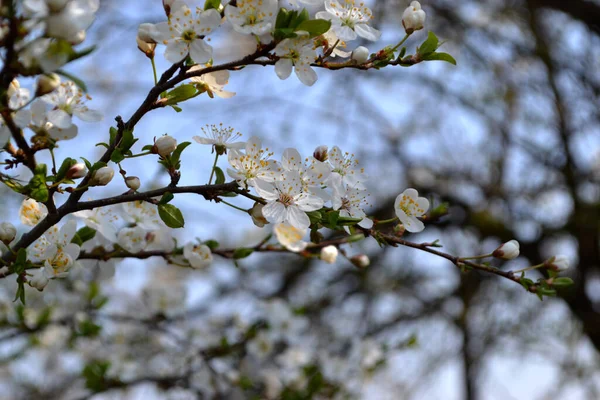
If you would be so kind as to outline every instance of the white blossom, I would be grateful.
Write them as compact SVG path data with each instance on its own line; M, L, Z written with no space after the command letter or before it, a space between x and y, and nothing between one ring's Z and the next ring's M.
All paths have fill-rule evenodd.
M207 73L199 76L190 78L190 81L200 85L208 94L212 99L215 95L221 98L232 98L237 93L224 90L224 87L228 84L230 73L226 70L221 70ZM188 72L204 69L201 65L196 65L190 68Z
M411 1L410 6L405 9L402 16L402 23L407 35L417 30L423 29L426 18L426 13L421 8L421 4L417 1Z
M161 136L156 140L154 144L153 149L156 153L163 157L169 156L177 147L177 140L169 135L166 134Z
M88 227L93 229L111 243L117 243L117 231L113 223L119 218L112 212L110 208L103 207L105 208L95 208L91 210L82 210L74 213L73 215L83 220L84 224Z
M282 223L275 225L274 230L277 239L279 243L287 249L293 252L299 252L304 250L307 246L308 242L304 241L303 239L306 234L307 230L298 228L286 223Z
M15 237L17 232L16 229L12 223L8 222L3 222L1 223L0 224L0 241L4 243L5 244L9 244Z
M256 182L255 189L260 196L264 198L267 202L262 211L268 222L275 223L287 223L299 229L307 229L310 225L310 221L306 212L314 211L323 207L324 203L323 199L304 190L300 174L296 171L286 171L281 179L271 183L258 180Z
M367 48L363 46L358 46L353 52L352 50L351 58L352 60L357 62L358 64L362 64L366 62L369 58L370 53L369 52L368 48Z
M63 39L69 41L76 40L81 31L86 30L91 25L95 18L95 14L99 7L99 0L23 0L23 10L26 17L39 21L45 28L47 36Z
M123 219L128 223L137 225L146 230L152 230L161 228L165 228L158 214L158 209L156 205L142 200L137 200L132 202L123 203L122 207L123 211Z
M317 18L329 20L332 22L332 28L340 39L346 41L354 40L359 36L365 39L373 41L378 40L381 35L379 31L368 25L373 16L371 10L362 3L357 5L354 0L344 0L342 5L336 0L325 0L325 11L321 11L316 14Z
M106 166L98 169L99 170L94 171L92 177L89 182L90 186L105 186L112 181L114 175L114 171L112 167Z
M500 258L506 260L510 260L515 258L519 256L520 249L520 245L518 241L514 240L509 241L504 243L497 248L493 253L493 257Z
M354 154L347 152L342 152L338 146L334 146L329 152L327 159L331 165L332 171L331 180L337 179L336 175L342 178L342 183L351 187L358 189L365 189L364 183L367 179L367 176L364 172L364 168L358 168L359 163Z
M568 257L564 255L559 255L551 257L549 260L548 259L545 263L546 266L551 269L555 271L564 271L569 269L570 267L570 263Z
M188 54L195 63L207 63L212 57L212 47L206 43L203 37L210 35L220 24L221 18L219 12L214 9L204 10L198 9L194 12L186 5L175 10L171 9L171 14L168 21L159 23L155 25L156 32L154 38L158 43L162 43L166 45L165 58L172 63L176 63L184 59Z
M209 247L203 244L188 243L184 247L183 254L190 264L192 268L197 269L204 269L208 267L212 262L213 258L212 253Z
M146 239L146 230L138 225L133 227L127 227L123 228L118 232L117 237L117 243L126 250L131 253L136 253L140 252L145 249L147 244Z
M273 153L269 152L269 148L261 149L261 140L253 135L246 143L244 152L234 149L228 152L228 160L232 168L228 168L227 171L231 178L235 179L241 185L245 185L254 186L258 180L273 182L276 178L276 173L278 169L278 164L273 160L269 160Z
M338 176L336 178L331 180L332 185L332 209L341 211L339 215L342 217L359 218L363 219L357 224L366 229L370 229L373 225L373 221L368 218L367 217L362 207L368 204L366 200L369 194L366 190L361 189L344 184L342 178Z
M55 91L42 97L52 108L47 114L47 120L56 128L66 129L72 126L72 116L75 116L84 121L89 122L96 122L102 120L103 116L99 111L90 109L85 105L84 98L91 99L90 95L85 95L77 85L71 81L67 81L62 83Z
M287 79L291 74L293 68L300 82L310 87L317 81L318 77L316 73L311 67L311 63L315 61L316 57L315 51L312 46L312 39L302 38L286 39L282 40L276 47L274 52L279 58L275 65L275 71L278 77L283 80Z
M46 272L45 267L33 269L31 273L30 271L31 277L28 278L28 283L31 287L35 288L40 291L41 291L48 285L49 279Z
M217 154L223 154L227 152L227 149L241 149L245 148L246 144L245 142L234 141L242 136L240 132L235 132L232 127L224 128L222 123L219 126L211 125L201 129L205 137L199 136L193 136L193 139L198 143L212 146L217 152Z
M424 228L424 224L418 218L423 216L429 208L429 202L426 198L418 197L418 193L416 189L409 188L396 197L394 205L396 215L404 226L407 231L412 232L421 232Z
M23 224L30 226L35 226L40 221L45 218L48 213L48 211L45 205L36 201L36 200L29 198L23 201L20 208L19 213L20 219Z
M232 25L235 31L246 35L253 34L259 36L270 32L273 30L278 11L278 4L277 0L240 0L236 2L236 6L228 5L225 8L225 17Z
M28 250L28 254L33 261L43 261L45 274L49 278L59 278L64 277L72 266L79 255L80 251L79 245L71 242L77 231L77 225L74 220L70 220L59 228L57 224L52 227L36 240Z
M327 263L331 264L335 263L336 260L339 252L336 246L330 245L323 247L320 252L320 259L326 262Z

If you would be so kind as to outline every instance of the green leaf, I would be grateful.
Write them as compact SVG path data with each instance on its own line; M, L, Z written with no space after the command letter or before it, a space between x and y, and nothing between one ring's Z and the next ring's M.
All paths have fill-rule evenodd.
M74 82L82 91L87 93L88 90L86 84L80 79L73 75L62 70L57 70L56 73Z
M301 23L293 30L297 31L305 31L309 33L311 37L315 37L321 35L325 33L330 29L331 25L331 21L320 19L314 20L308 20Z
M289 26L289 23L292 17L292 12L283 7L281 8L280 8L277 16L275 26L275 30L285 28Z
M165 192L161 198L159 202L159 206L161 204L166 204L170 202L174 197L174 195L173 194L169 192Z
M119 163L123 161L125 158L125 157L122 152L119 148L115 148L111 156L110 160L115 163Z
M339 217L338 221L336 222L340 225L354 225L362 221L362 218L343 217Z
M428 37L421 45L418 50L418 54L422 57L426 56L426 55L435 51L438 47L439 41L437 37L433 32L429 31L428 33Z
M29 196L37 201L42 202L48 201L49 197L49 192L48 188L46 184L46 177L45 173L39 173L36 167L36 173L31 179L27 187Z
M25 271L27 260L27 252L25 248L22 248L18 250L17 254L13 268L13 271L17 274L19 274Z
M115 143L116 137L118 133L118 132L117 128L113 127L110 127L109 132L109 142L111 145Z
M79 51L75 51L71 46L71 51L69 57L69 62L73 61L86 56L90 54L96 49L95 45L88 47ZM81 89L85 91L83 88Z
M311 211L306 213L310 220L311 224L315 224L320 222L322 220L322 216L321 212L317 211Z
M296 32L295 34L293 28L279 28L281 29L276 29L274 32L274 38L279 41L280 41L287 38L293 38L297 37Z
M4 183L4 184L12 190L18 193L25 193L26 191L26 187L13 178L7 175L1 174L0 172L0 182Z
M17 301L15 300L20 300L23 305L25 305L25 289L24 282L21 281L20 277L17 277L18 287L13 302Z
M254 251L252 248L238 248L234 250L233 257L235 259L242 259L247 257L251 255Z
M182 151L192 143L190 142L181 142L173 152L170 157L171 162L175 169L179 169L180 165L179 160L180 162L180 158Z
M146 145L142 147L142 151L150 151L153 147L153 145Z
M84 162L88 170L91 170L92 166L91 162L86 159L87 158L81 157L80 157Z
M171 204L159 204L158 207L159 216L166 225L171 228L182 228L184 225L184 220L183 216L181 212L178 208Z
M173 105L186 100L196 95L197 90L193 84L184 84L175 88L169 92L167 92L166 98L167 100L165 105Z
M225 176L223 172L219 167L215 167L215 173L216 179L215 184L219 185L220 184L224 184L225 182Z
M218 248L220 244L219 243L218 241L214 240L208 240L203 243L212 250L214 250Z
M107 380L106 375L110 367L110 362L102 360L94 360L89 363L83 368L82 375L85 380L85 387L95 392L99 392L103 390L107 383L106 380Z
M456 61L450 54L441 52L434 52L422 57L423 60L428 61L435 61L433 60L445 61L451 64L456 65L458 65Z
M91 172L95 171L99 169L107 166L107 163L100 161L98 161L90 167L89 166L89 171Z
M66 174L71 167L77 163L78 162L74 159L69 157L67 157L62 163L57 173L56 180L57 181L58 181L65 177Z
M133 132L132 130L126 130L128 129L124 130L119 144L119 148L124 152L128 151L128 150L139 140L134 137Z
M81 240L83 244L84 243L94 238L96 234L96 230L90 227L85 226L77 231L76 234L80 239Z
M205 1L204 10L214 9L218 11L221 5L221 0L207 0Z
M309 20L310 16L307 10L304 7L300 13L296 12L293 13L291 18L287 27L292 28L294 28L294 30L301 30L297 27L303 23Z
M574 284L574 282L571 278L565 277L561 277L559 278L555 278L553 281L552 286L558 288L562 288L570 286Z
M331 211L326 214L326 221L324 221L325 226L330 229L334 230L336 227L338 222L339 216L339 211Z

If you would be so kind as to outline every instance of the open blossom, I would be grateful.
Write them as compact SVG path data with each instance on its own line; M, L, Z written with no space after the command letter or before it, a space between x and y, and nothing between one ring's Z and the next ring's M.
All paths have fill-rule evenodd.
M346 44L344 41L340 40L334 30L332 29L323 34L323 38L327 41L327 49L335 45L334 49L331 53L331 57L335 57L338 56L343 58L347 58L351 56L351 52L344 51L342 49L346 48Z
M368 25L373 16L371 10L362 3L357 5L354 0L344 0L342 5L336 0L325 0L325 11L318 12L315 17L332 21L332 28L339 38L341 40L347 41L356 39L358 35L366 40L377 41L381 35L379 31Z
M211 264L213 259L211 251L209 247L203 244L188 243L184 247L183 254L190 264L192 268L197 269L203 269L207 267Z
M145 249L147 244L146 239L146 230L139 226L130 227L122 228L119 232L117 236L117 240L118 244L126 250L131 253L137 253Z
M148 202L140 200L126 203L122 204L123 214L123 219L128 223L137 225L146 230L151 230L164 228L164 225L160 219L158 212L157 206Z
M77 85L71 81L67 81L62 83L55 91L42 97L52 108L47 114L47 120L56 128L66 129L72 126L72 116L75 116L84 121L89 122L96 122L102 120L103 116L99 111L90 109L85 105L84 98L91 99L90 95L85 95Z
M97 208L90 210L82 210L74 213L73 215L83 220L86 226L93 229L111 243L117 243L117 231L114 225L114 221L118 220L118 217L114 214L110 208L103 207L101 208Z
M326 191L322 189L331 173L331 169L329 165L319 161L313 157L303 159L298 151L292 147L284 150L282 157L281 166L284 174L288 172L295 172L299 174L302 184L302 189L305 191L320 197L325 201L328 201L330 196Z
M44 261L44 270L47 278L57 278L64 277L79 255L80 251L80 246L71 242L76 233L77 225L75 221L70 220L60 228L56 225L51 228L42 236L37 240L33 244L28 250L28 255L31 260L35 262Z
M365 190L343 184L342 178L332 179L332 209L340 211L340 217L362 218L358 225L366 229L370 229L373 225L373 221L368 218L363 210L363 204L367 205L366 199L370 194Z
M26 225L30 226L34 226L43 219L45 218L48 213L48 211L45 205L36 201L36 200L29 198L23 201L20 208L19 213L21 222Z
M255 189L260 196L264 198L267 202L262 211L266 219L272 223L287 223L299 229L307 229L310 225L310 221L306 212L314 211L322 208L324 203L323 199L303 190L300 174L295 171L290 171L285 173L281 179L271 183L257 180Z
M303 239L306 234L307 230L298 228L286 223L282 223L275 225L274 230L277 239L279 243L287 249L293 252L298 252L303 250L308 246L308 242L304 241Z
M273 155L268 148L262 149L260 139L254 136L246 142L245 149L245 153L236 149L232 149L228 154L228 160L232 168L228 168L227 171L231 178L235 179L241 185L247 185L254 186L258 180L273 182L275 179L278 166L275 160L269 160L269 157Z
M199 136L194 136L193 138L197 143L209 145L213 146L213 151L216 151L219 155L227 153L227 149L241 149L245 148L246 144L245 142L234 141L242 136L240 132L235 132L233 128L230 127L224 128L221 123L219 126L211 125L201 129L205 137Z
M367 178L363 168L358 169L359 162L356 159L354 155L348 152L342 152L338 146L334 146L329 152L327 158L332 168L332 174L331 179L335 179L336 175L342 178L343 184L360 189L365 189L364 183Z
M221 70L208 73L195 77L190 78L191 81L201 86L201 89L205 90L211 99L215 95L221 98L232 98L237 93L224 90L224 87L228 84L230 73L226 70ZM191 67L188 72L192 72L205 68L199 65L196 65Z
M240 0L236 2L236 6L227 5L225 9L225 18L230 21L235 31L246 35L253 34L259 36L268 33L273 30L275 21L278 11L278 4L277 0Z
M275 65L275 71L278 77L283 80L287 79L291 74L293 68L300 82L308 86L312 86L318 79L316 72L312 69L311 64L316 58L315 51L312 46L312 41L306 38L296 38L292 39L285 39L278 44L274 52L279 58Z
M95 14L99 7L99 0L23 0L23 7L24 15L29 18L37 21L43 25L47 36L66 40L71 42L77 39L81 32L86 30L91 25L95 18Z
M394 205L396 215L404 226L407 231L412 232L421 232L424 228L424 224L418 218L423 216L429 208L429 201L423 197L418 197L418 193L416 189L409 188L396 197Z
M162 22L155 25L156 32L154 38L158 43L162 43L166 45L165 58L172 63L176 63L184 59L188 54L195 63L205 63L212 58L212 47L205 42L203 37L208 36L220 25L221 17L218 11L211 9L203 11L198 9L193 13L188 6L182 6L175 10L171 9L171 13L168 22Z

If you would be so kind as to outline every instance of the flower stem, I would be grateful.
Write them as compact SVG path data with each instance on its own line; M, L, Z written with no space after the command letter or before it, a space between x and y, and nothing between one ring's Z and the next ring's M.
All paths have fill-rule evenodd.
M147 152L140 153L135 155L127 156L124 157L128 158L134 158L143 156L148 155L153 153L151 151L147 151Z
M208 185L209 183L209 186L212 182L212 181L215 171L217 164L217 163L219 156L218 152L215 152L215 158L211 172L209 179Z
M155 61L153 56L152 58L150 58L153 71L154 80L155 86L158 82L156 68Z
M407 33L403 39L392 49L392 51L396 51L409 37L412 33L411 31L411 33Z
M246 213L248 213L248 210L237 206L230 203L226 201L222 200L220 202L229 206L235 209L242 211Z
M481 259L488 258L493 256L492 253L488 254L481 255L466 257L462 257L459 259L460 261L469 260L476 260Z
M53 166L52 171L53 174L56 174L56 164L54 152L52 148L50 148L49 151L51 155L52 163Z
M545 264L543 263L535 265L529 267L518 270L512 271L514 274L519 273L535 269L539 268L544 267Z
M384 220L378 220L376 221L376 225L384 224L389 223L396 222L394 221L398 220L398 217L393 217L395 218L392 218Z

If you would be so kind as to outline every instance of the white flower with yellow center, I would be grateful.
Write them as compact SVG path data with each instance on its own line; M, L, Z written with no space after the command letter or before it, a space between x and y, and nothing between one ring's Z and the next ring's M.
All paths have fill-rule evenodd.
M80 252L80 246L71 242L76 233L77 225L75 221L70 220L60 228L56 225L51 228L42 236L37 240L33 244L28 250L28 256L33 262L43 261L45 274L49 278L58 278L66 276L68 270L72 267Z
M237 93L224 90L224 88L229 82L230 71L222 70L208 73L195 77L190 78L191 81L201 86L202 89L206 91L210 98L214 98L215 95L221 98L232 98ZM188 72L191 72L203 69L204 67L196 64L195 66L191 67Z
M241 133L237 132L231 127L224 128L222 123L219 126L211 125L201 129L205 137L199 136L194 136L193 139L198 143L212 146L214 151L216 151L220 155L226 153L228 149L241 149L245 148L246 144L245 142L236 142L235 140L241 137Z
M305 229L300 229L286 223L283 223L275 225L274 229L278 242L287 249L293 252L299 252L304 250L307 246L308 242L304 241L303 239L306 234L307 230Z
M340 217L361 218L363 219L357 225L366 229L370 229L373 225L373 221L368 218L367 217L363 209L363 205L368 205L367 200L369 193L365 190L343 184L341 177L335 177L337 178L332 180L332 209L340 211Z
M83 93L79 87L70 81L65 81L56 90L49 94L42 97L43 100L50 105L52 109L47 114L47 120L56 128L65 129L69 128L73 125L72 120L73 115L84 121L89 122L96 122L102 120L103 116L101 112L88 108L85 104L85 100L91 100L90 96Z
M337 175L342 178L342 184L359 189L365 189L364 183L367 178L363 168L358 168L359 162L356 160L355 155L348 152L342 152L338 146L334 146L328 153L328 160L332 168L331 180L337 179Z
M105 207L103 208L96 208L92 210L84 210L76 212L72 215L82 219L86 226L93 229L103 236L106 239L112 243L117 242L117 231L113 223L118 220L118 217L114 214L110 208Z
M246 142L245 149L245 154L235 148L228 152L228 160L232 168L228 168L227 171L231 178L235 179L241 185L245 185L254 186L258 180L269 182L273 182L276 178L279 167L275 160L268 160L273 154L268 148L262 149L260 139L254 136Z
M162 228L165 226L159 218L157 206L145 201L139 200L137 201L129 202L123 204L123 219L128 223L135 224L146 230L152 230Z
M28 198L23 201L20 208L19 212L20 220L24 225L33 226L37 225L40 221L46 217L48 213L48 211L45 205L34 200L35 199Z
M204 11L198 8L193 13L188 6L182 6L173 11L170 16L168 22L162 22L155 25L155 30L154 39L158 42L166 45L165 58L172 63L176 63L186 58L188 54L195 63L207 63L212 57L212 47L204 41L204 37L209 35L220 25L221 19L219 12L214 9L210 9Z
M323 199L304 190L302 181L300 175L297 171L286 171L282 176L280 180L270 183L262 181L256 181L255 189L257 193L267 201L262 211L265 218L272 223L287 223L299 229L307 229L310 225L310 221L306 212L314 211L322 208L324 204Z
M143 228L139 226L132 227L128 227L122 228L119 232L117 236L117 243L126 250L131 253L137 253L145 249L147 245L146 236L147 238L147 231Z
M275 20L278 12L278 4L277 0L240 0L236 2L236 6L227 5L225 9L225 18L230 21L235 31L246 35L253 34L259 36L268 33L273 29Z
M354 0L344 0L342 5L336 0L326 0L325 5L326 11L316 12L316 18L330 20L332 23L332 28L340 40L347 41L354 40L359 36L365 39L373 41L378 40L381 35L379 31L367 25L373 17L371 10L365 6L363 2L357 5Z
M278 44L274 51L279 58L275 65L275 71L278 77L283 80L287 79L291 74L293 68L300 82L308 86L312 86L318 79L317 73L312 69L311 64L315 61L316 57L315 51L313 47L313 40L306 38L295 38L293 39L285 39Z
M418 197L418 191L412 188L409 188L399 195L397 197L394 204L395 212L397 216L408 232L421 232L424 228L424 224L418 218L423 216L429 209L429 201L423 197Z
M183 254L190 264L191 267L195 269L203 269L207 267L211 264L213 259L211 250L208 246L201 244L188 243L184 247Z

